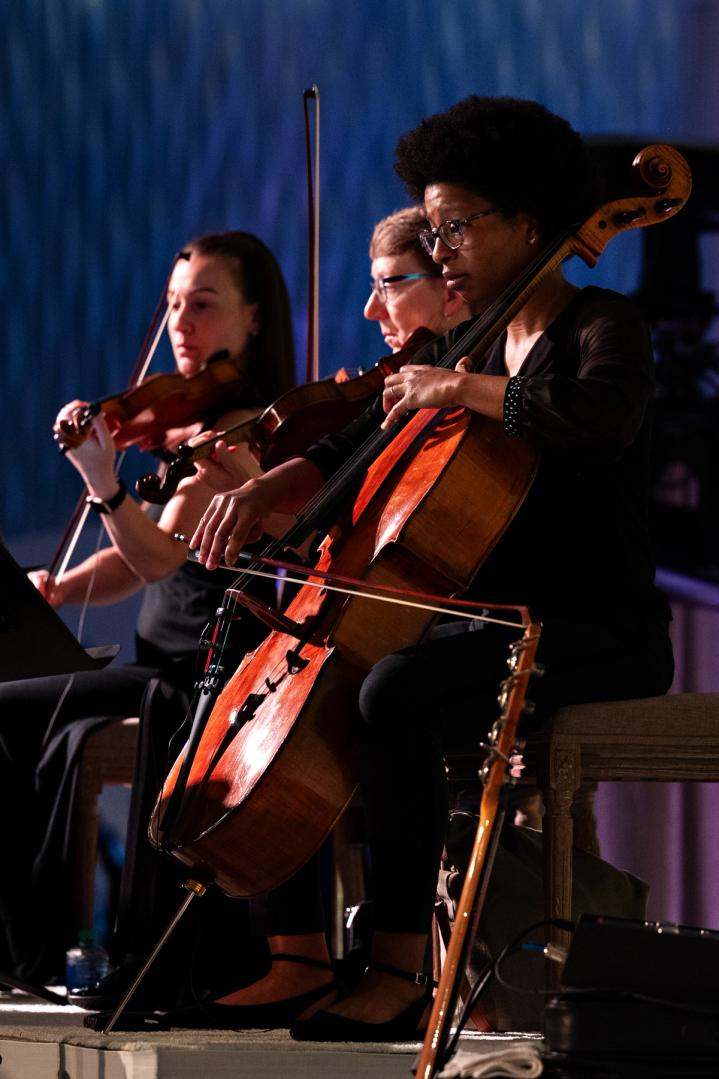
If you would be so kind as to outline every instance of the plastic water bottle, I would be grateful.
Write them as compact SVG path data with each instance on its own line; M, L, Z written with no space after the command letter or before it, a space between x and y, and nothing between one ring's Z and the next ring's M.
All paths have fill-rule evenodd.
M68 992L73 992L90 988L107 975L110 969L109 958L107 951L95 941L94 929L81 929L78 934L79 940L78 945L68 950L66 954L66 987Z

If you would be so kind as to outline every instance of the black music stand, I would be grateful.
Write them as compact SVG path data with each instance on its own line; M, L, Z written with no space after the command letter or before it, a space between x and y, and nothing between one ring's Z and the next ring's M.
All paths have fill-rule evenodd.
M106 666L119 651L119 645L83 648L61 618L40 593L0 540L0 682L43 676L93 670Z

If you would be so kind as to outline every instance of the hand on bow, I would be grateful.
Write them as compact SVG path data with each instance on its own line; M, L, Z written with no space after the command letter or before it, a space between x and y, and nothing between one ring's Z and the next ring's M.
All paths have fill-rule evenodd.
M211 570L224 563L231 566L236 562L238 554L246 543L257 541L264 532L264 523L272 514L273 508L261 485L254 481L250 481L234 494L216 495L204 513L190 541L190 549L197 549L197 560Z
M232 566L244 544L258 539L266 531L276 536L284 536L294 519L294 515L324 486L325 479L320 470L309 461L301 458L294 458L247 482L238 490L223 496L216 496L202 517L190 541L190 548L198 550L198 560L209 569L215 569L223 562Z
M57 581L55 577L50 575L47 570L35 570L28 573L29 580L33 583L40 593L48 602L54 608L60 607L64 601L65 595L61 583Z

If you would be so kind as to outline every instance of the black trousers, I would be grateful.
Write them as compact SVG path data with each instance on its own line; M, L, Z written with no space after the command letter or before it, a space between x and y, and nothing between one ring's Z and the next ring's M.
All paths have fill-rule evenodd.
M0 825L3 835L4 861L0 882L0 969L30 981L63 975L64 951L75 942L78 928L74 916L74 880L72 872L73 808L79 749L90 731L138 712L145 687L156 671L151 668L129 665L102 670L0 683Z
M478 621L439 625L426 642L385 657L369 672L360 692L357 736L360 744L361 792L366 812L372 875L370 886L376 930L426 934L430 927L448 813L448 801L444 754L477 750L500 712L497 700L500 683L506 677L509 646L518 632ZM673 678L673 659L666 618L661 614L618 612L615 618L546 618L536 661L546 666L543 678L531 680L527 696L536 707L522 734L545 725L554 710L566 704L657 695L666 692ZM321 902L316 872L309 867L270 898L272 924L288 934L316 930Z
M133 966L146 958L187 893L180 888L190 871L174 857L157 851L148 839L148 826L154 807L172 764L182 749L188 734L192 716L190 691L160 676L150 680L141 704L139 743L133 784L116 926L110 949L114 963L130 962ZM269 965L269 954L264 940L252 933L248 901L229 898L215 888L209 888L203 897L195 899L161 951L145 982L155 1006L177 1007L208 995L220 996L259 976ZM302 894L315 895L313 885L302 889Z
M372 865L375 929L419 933L429 931L448 812L446 779L443 758L445 752L470 752L482 742L499 713L497 698L499 684L506 675L508 645L515 632L481 622L441 625L427 642L386 657L368 675L360 695L361 788L366 809ZM666 621L662 615L626 612L600 621L584 618L545 618L537 658L545 667L544 677L532 680L527 695L537 707L526 729L543 726L553 711L564 704L648 696L667 692L673 676L673 659Z

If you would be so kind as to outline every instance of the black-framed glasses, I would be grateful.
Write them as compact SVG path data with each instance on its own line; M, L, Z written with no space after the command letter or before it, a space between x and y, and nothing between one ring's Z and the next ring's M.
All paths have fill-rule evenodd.
M386 303L388 298L388 288L395 285L424 278L436 278L441 276L440 272L436 273L417 272L415 273L390 275L376 278L370 277L371 288L377 295L382 303Z
M420 230L417 235L424 249L430 256L433 254L437 239L441 240L444 245L453 250L459 249L464 241L464 230L467 225L474 220L500 212L498 208L492 208L472 214L464 219L447 219L435 228L425 229Z

